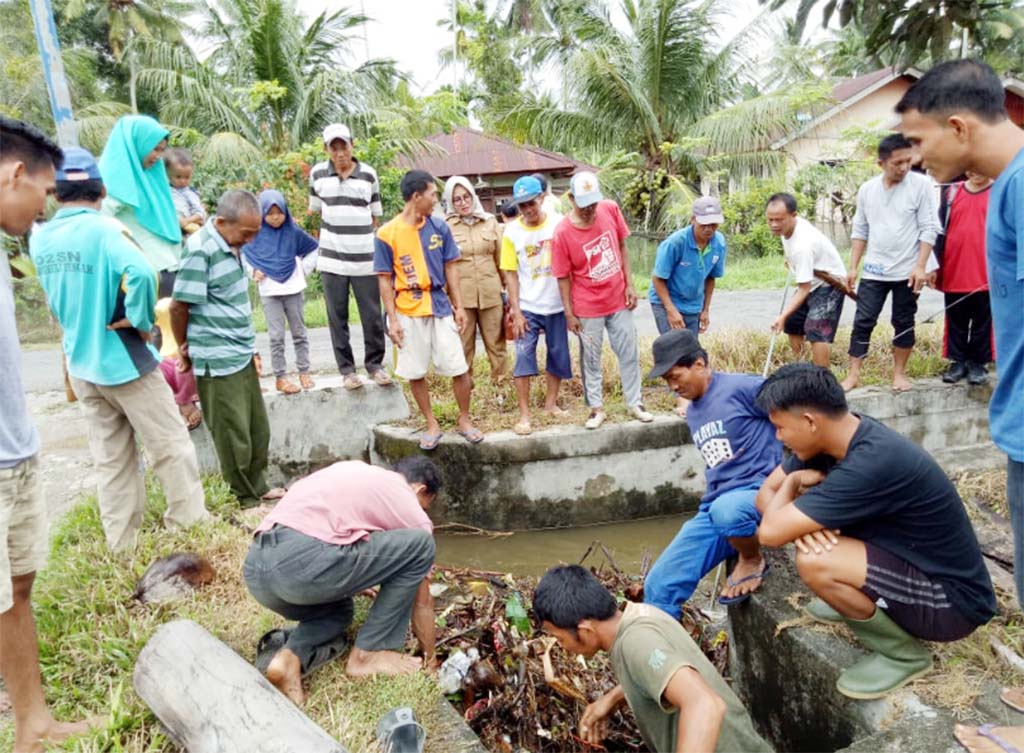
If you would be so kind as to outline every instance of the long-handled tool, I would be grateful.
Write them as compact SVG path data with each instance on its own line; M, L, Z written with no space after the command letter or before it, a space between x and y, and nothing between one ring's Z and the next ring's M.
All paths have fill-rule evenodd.
M766 361L762 375L763 379L767 377L772 359L775 343L778 332L773 330L771 337ZM779 313L780 317L785 309L786 302L788 298L789 289L792 276L792 271L788 270L782 300L780 307Z

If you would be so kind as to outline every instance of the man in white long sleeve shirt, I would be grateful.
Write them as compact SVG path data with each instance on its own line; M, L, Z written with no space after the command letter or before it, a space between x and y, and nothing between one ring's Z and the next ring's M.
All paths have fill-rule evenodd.
M893 356L894 360L893 391L904 392L912 389L905 370L915 340L914 325L919 292L927 280L926 264L939 229L936 203L931 180L923 175L911 172L912 146L901 134L891 134L882 140L877 150L882 174L861 185L857 197L857 207L853 223L851 264L848 279L851 288L856 284L860 262L863 258L862 281L857 289L858 301L849 350L849 372L842 385L847 391L858 385L861 365L867 354L872 333L887 296L892 293Z

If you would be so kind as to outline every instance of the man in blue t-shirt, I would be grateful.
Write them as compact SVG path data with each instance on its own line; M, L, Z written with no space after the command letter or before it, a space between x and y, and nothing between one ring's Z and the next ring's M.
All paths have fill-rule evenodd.
M647 378L662 377L679 396L691 401L686 418L692 439L706 461L706 491L696 515L687 521L653 566L645 582L645 601L678 618L682 603L689 599L701 578L726 558L737 555L739 559L718 601L725 605L743 602L758 588L769 569L761 555L756 533L760 518L755 501L760 486L781 460L781 447L766 414L754 402L763 379L753 376L711 371L707 354L689 329L675 329L659 337L653 344L654 366Z
M843 388L828 369L803 362L783 366L766 380L756 398L792 454L767 479L757 498L763 518L757 533L762 546L780 547L791 542L796 546L796 566L802 580L819 597L807 606L808 615L821 622L846 624L871 654L840 673L836 686L840 693L855 699L881 698L932 669L931 655L920 640L951 642L965 637L996 614L995 594L974 532L956 488L932 457L914 442L871 418L849 412Z
M910 88L895 108L902 118L899 128L922 155L923 165L938 182L946 182L969 170L996 180L990 194L986 232L986 251L997 364L998 382L990 402L990 428L993 441L1008 454L1007 495L1014 535L1015 551L1014 575L1019 603L1024 607L1024 131L1009 119L1005 104L1005 91L999 76L984 62L962 59L937 65ZM968 748L990 742L979 738L979 730L958 727L957 736ZM1024 745L1024 728L994 731L1018 746ZM1014 708L1024 709L1024 691L1018 689L1005 692L1004 698L1015 694Z
M51 310L63 329L63 348L71 384L82 406L98 480L98 501L108 546L113 550L133 550L146 506L145 485L136 442L140 439L168 500L164 520L169 527L187 527L208 518L196 454L159 365L159 355L150 343L158 279L129 232L119 221L98 212L106 191L97 163L87 150L76 147L65 150L64 166L56 174L57 213L30 238L30 253Z

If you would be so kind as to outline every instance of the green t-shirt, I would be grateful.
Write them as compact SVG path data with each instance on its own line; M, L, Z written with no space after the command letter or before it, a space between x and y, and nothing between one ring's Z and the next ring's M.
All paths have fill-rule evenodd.
M610 653L612 665L647 746L653 753L675 753L679 710L664 705L662 696L671 679L680 668L690 667L699 672L707 684L725 701L727 708L715 749L716 753L770 753L773 749L755 732L748 714L737 697L680 624L658 608L644 604L629 604L626 608Z

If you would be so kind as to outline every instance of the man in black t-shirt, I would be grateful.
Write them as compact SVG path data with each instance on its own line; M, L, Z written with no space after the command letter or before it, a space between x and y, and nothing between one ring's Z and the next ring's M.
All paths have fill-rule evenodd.
M767 478L756 499L763 518L757 533L762 546L778 547L793 541L797 547L796 563L801 578L819 598L806 607L811 617L824 622L845 622L871 654L842 672L836 686L846 696L863 699L881 697L931 670L931 655L918 639L947 642L965 637L996 614L995 597L977 540L955 488L935 461L920 446L871 418L849 413L842 387L828 370L803 362L782 367L765 381L756 400L776 427L778 437L793 453Z

